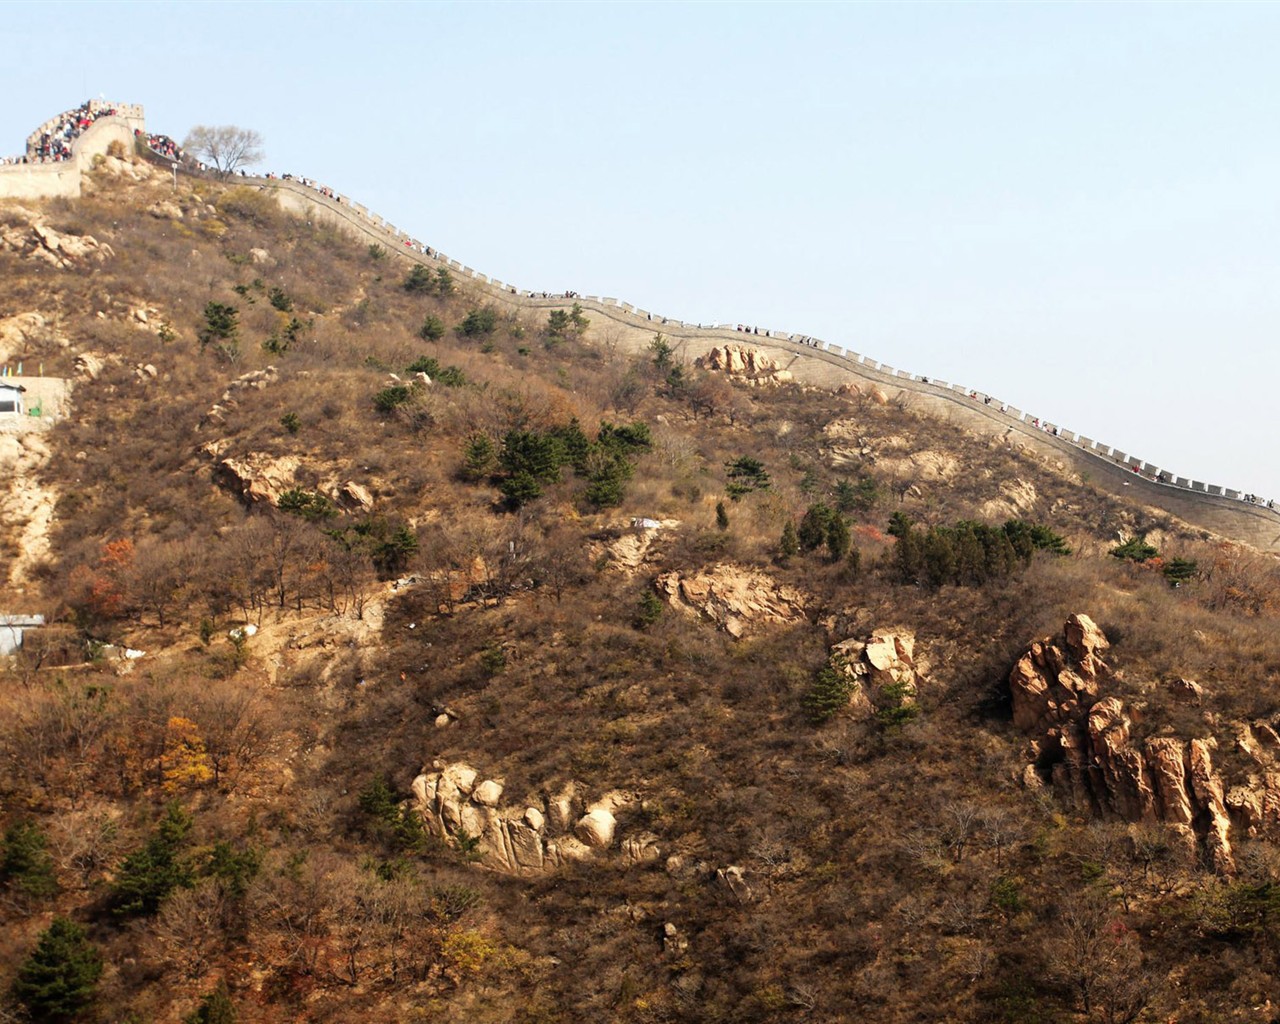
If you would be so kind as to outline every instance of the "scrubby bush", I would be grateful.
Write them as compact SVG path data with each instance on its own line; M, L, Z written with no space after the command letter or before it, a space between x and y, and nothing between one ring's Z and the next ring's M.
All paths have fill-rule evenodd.
M818 670L805 697L805 708L810 717L817 723L822 723L833 717L848 704L854 683L848 676L828 664Z
M126 857L118 867L110 892L109 901L112 913L123 918L154 914L164 899L175 889L190 887L194 880L191 866L181 854L187 836L192 826L192 818L176 803L171 803L153 835L141 849Z
M379 773L360 792L357 799L358 805L365 818L365 831L370 838L389 845L402 852L411 852L421 850L425 843L425 833L421 819L416 812L401 806L401 801L392 788L386 773Z
M214 990L202 997L200 1005L184 1019L184 1024L236 1024L237 1016L225 982L220 981Z
M492 334L497 324L497 310L493 307L487 305L470 309L459 324L457 329L459 334L465 337L474 337Z
M1163 568L1162 573L1172 586L1177 586L1195 579L1198 574L1198 563L1194 560L1185 559L1180 557L1173 557Z
M632 625L637 629L644 630L656 623L661 617L664 609L663 603L656 593L648 589L640 595Z
M840 512L865 514L873 510L881 499L880 488L872 477L862 476L855 482L840 479L835 488L836 507Z
M823 502L809 506L801 520L797 532L800 550L807 553L815 550L826 542L829 526L837 515Z
M1158 556L1158 549L1152 545L1146 543L1145 538L1139 535L1135 535L1126 541L1110 550L1110 554L1117 559L1131 561L1139 563L1147 561Z
M419 264L412 267L402 285L403 289L411 294L430 293L436 289L436 281L431 272L427 267Z
M393 412L397 408L406 404L412 399L412 393L410 388L404 385L397 384L388 386L374 395L373 401L376 408L384 414Z
M202 349L212 342L220 341L231 342L236 338L239 330L238 311L235 307L210 300L204 308L204 326L199 332L198 336Z
M784 559L792 557L800 551L800 545L797 531L792 520L788 519L784 524L779 543L779 554Z
M575 302L571 311L557 310L550 311L545 332L549 341L576 337L589 326L590 321L583 313L580 305Z
M405 369L408 374L425 373L433 382L448 387L463 387L468 381L463 371L455 366L442 366L436 358L423 356L417 359Z
M443 337L446 329L443 320L431 313L424 320L418 332L418 336L424 340L437 341Z
M310 522L315 522L333 518L338 514L338 510L331 500L319 492L296 488L282 492L277 501L277 507L283 512L298 516Z

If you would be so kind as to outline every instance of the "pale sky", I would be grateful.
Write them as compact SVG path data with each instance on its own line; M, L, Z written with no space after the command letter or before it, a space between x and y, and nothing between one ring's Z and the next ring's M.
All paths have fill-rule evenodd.
M813 335L901 368L967 385L1185 476L1280 499L1276 387L1280 369L1280 5L1270 4L119 4L0 3L0 152L16 153L37 123L92 96L144 104L149 128L181 139L193 124L241 124L265 135L268 169L307 175L343 192L461 262L521 287L614 296L679 320L743 322Z

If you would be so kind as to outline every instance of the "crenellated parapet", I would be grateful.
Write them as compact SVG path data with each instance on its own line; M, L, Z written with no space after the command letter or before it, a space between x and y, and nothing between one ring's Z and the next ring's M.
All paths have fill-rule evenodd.
M648 311L611 297L529 291L491 278L425 244L341 193L302 179L268 177L236 179L242 183L273 191L285 210L320 220L434 268L445 268L468 281L497 303L516 308L562 308L573 304L623 327L661 333L684 346L687 355L705 354L715 346L742 342L792 355L786 367L801 383L826 379L825 371L803 373L795 360L807 360L842 369L872 383L942 399L965 408L971 418L991 421L1058 453L1071 455L1083 473L1108 481L1112 489L1165 508L1182 518L1267 550L1280 550L1280 515L1273 502L1226 487L1179 476L1148 461L1017 408L985 392L900 369L817 338L776 329L738 324L694 324Z

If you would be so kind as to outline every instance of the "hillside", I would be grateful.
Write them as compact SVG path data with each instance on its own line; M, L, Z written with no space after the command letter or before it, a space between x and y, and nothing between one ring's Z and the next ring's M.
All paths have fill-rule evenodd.
M351 231L292 188L182 177L114 156L86 176L81 197L0 203L0 363L15 366L45 415L8 421L0 437L4 613L46 616L4 668L0 782L4 802L2 987L18 1013L20 969L57 915L81 923L105 966L77 1020L181 1021L223 983L238 1021L848 1021L1268 1021L1274 1017L1280 733L1280 567L1267 548L1275 517L1144 481L1127 490L1094 456L994 420L923 383L796 356L791 341L631 324L584 300L507 301L503 288Z

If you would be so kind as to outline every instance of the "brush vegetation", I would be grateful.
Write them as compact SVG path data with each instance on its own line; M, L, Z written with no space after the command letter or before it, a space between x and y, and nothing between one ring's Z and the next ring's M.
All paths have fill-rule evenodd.
M0 252L7 310L52 312L75 348L40 351L48 374L74 377L77 349L105 358L100 378L77 385L74 415L48 435L52 454L39 482L58 495L49 554L28 591L51 620L0 678L1 986L12 1006L48 1020L632 1022L1244 1020L1280 998L1279 856L1268 842L1243 843L1239 878L1214 878L1158 828L1074 817L1018 784L1026 743L1010 726L1005 675L1026 645L1086 611L1108 632L1122 696L1148 701L1140 730L1217 735L1225 772L1237 757L1227 722L1275 714L1280 687L1280 574L1273 559L1199 535L1151 509L1129 506L1008 447L960 433L911 405L790 387L741 389L684 363L665 341L629 354L578 310L512 316L450 277L284 213L254 189L183 181L181 221L145 215L161 193L115 183L41 211L55 228L108 241L116 257L91 271L58 272ZM477 869L471 849L426 834L406 798L421 766L464 759L519 799L575 780L587 792L638 791L621 827L658 836L664 859L628 867L618 851L539 877L513 879ZM734 639L657 598L653 577L727 561L755 567L809 595L808 620ZM892 624L912 628L934 669L915 701L884 692L871 720L848 718L844 683L826 668L829 643ZM206 446L294 466L275 507L230 489ZM622 573L601 552L636 517L674 521L639 572ZM1151 698L1151 685L1176 676L1202 680L1206 703L1193 711ZM961 469L945 480L904 469L912 453L945 452ZM233 379L272 366L274 382L221 399ZM729 864L744 869L749 902L713 880ZM128 321L138 304L163 311L163 335ZM108 643L149 652L123 673ZM1000 487L1012 480L1034 496L1015 508ZM341 497L347 481L369 491L372 508Z

